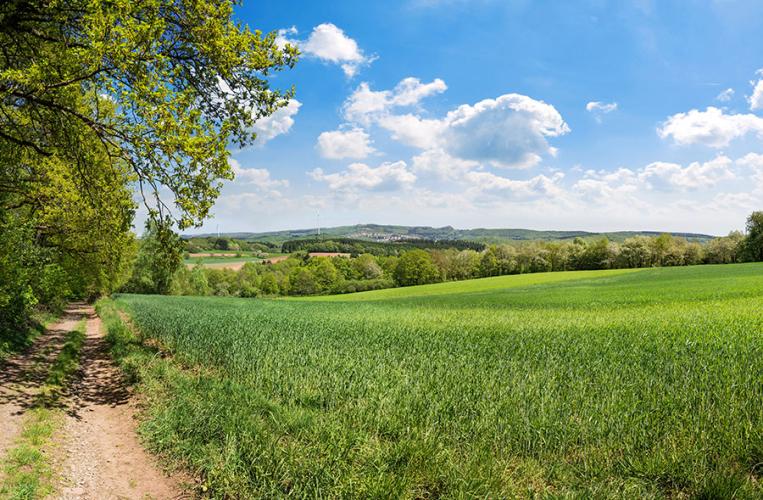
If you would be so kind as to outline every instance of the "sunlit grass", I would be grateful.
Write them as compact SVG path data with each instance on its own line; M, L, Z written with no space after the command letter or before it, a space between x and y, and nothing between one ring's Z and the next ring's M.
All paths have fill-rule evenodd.
M516 276L358 294L369 301L347 296L318 300L273 300L124 296L116 302L130 312L139 331L173 356L165 359L139 350L132 337L132 365L150 402L142 429L152 447L197 471L218 495L380 497L511 497L537 494L586 497L759 496L763 445L763 264L650 269L633 272L560 273Z
M53 461L51 450L53 436L60 424L62 413L56 404L60 399L64 390L79 366L79 360L85 337L85 321L83 321L67 335L64 344L48 370L45 381L40 388L34 407L28 410L24 416L22 431L14 447L9 450L2 463L3 472L0 487L0 499L41 499L53 494Z

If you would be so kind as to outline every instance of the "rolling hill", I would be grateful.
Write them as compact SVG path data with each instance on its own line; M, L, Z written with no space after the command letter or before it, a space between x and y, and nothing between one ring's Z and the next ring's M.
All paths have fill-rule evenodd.
M536 230L513 228L495 228L457 229L450 226L439 227L366 224L321 228L320 233L327 238L349 238L373 241L391 241L405 239L451 240L467 240L488 243L502 243L518 241L547 240L566 240L578 237L589 239L606 237L612 241L620 242L632 236L657 236L662 233L658 231L625 231L607 232ZM291 239L317 236L316 228L256 233L252 232L242 232L224 233L219 236L259 242L281 243ZM672 232L672 236L683 237L690 241L704 243L715 237L707 234ZM213 236L212 234L192 236Z

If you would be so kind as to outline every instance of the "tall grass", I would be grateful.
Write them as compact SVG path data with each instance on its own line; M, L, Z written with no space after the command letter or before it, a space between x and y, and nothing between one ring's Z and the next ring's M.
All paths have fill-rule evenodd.
M408 288L406 293L370 294L372 301L346 297L303 301L121 296L116 304L128 310L138 330L171 357L146 356L137 366L149 403L142 430L153 448L201 474L210 490L219 496L446 497L506 497L536 495L595 497L753 497L762 495L763 444L763 264L573 274L569 281L514 283L527 276L504 277L503 286L475 286L474 282L440 285L448 290Z

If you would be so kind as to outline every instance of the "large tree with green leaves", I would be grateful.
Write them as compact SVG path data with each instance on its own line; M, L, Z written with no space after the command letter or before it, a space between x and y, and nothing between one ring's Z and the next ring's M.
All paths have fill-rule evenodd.
M763 261L763 211L757 211L750 214L747 219L746 224L746 237L744 241L744 251L746 259L752 261Z
M18 272L6 269L15 282L0 285L0 313L21 289L29 292L31 298L23 303L32 304L41 298L34 271L56 265L73 279L67 286L83 296L110 290L121 278L133 247L130 229L135 210L132 191L139 192L160 233L175 224L181 229L201 224L219 194L222 181L233 177L227 161L229 145L245 146L255 140L252 124L288 103L294 89L272 89L270 83L271 74L294 65L298 53L294 47L277 45L275 35L252 30L234 21L234 2L227 0L10 0L0 2L0 239L29 250L30 257L9 259Z
M232 141L242 146L254 141L253 122L287 104L292 92L271 89L268 76L296 62L296 48L278 46L274 33L265 35L234 22L231 0L7 0L0 7L0 135L3 150L34 152L37 158L53 157L79 143L83 134L95 139L110 163L128 166L143 195L152 196L151 207L162 218L169 207L159 190L163 187L171 193L181 229L203 221L220 190L220 180L232 177L227 161L227 147Z

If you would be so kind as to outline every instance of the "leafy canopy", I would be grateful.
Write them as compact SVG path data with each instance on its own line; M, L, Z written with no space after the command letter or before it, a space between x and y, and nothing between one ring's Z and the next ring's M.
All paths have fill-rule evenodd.
M107 162L115 168L128 167L154 217L164 219L170 212L165 198L173 199L178 212L175 218L181 228L201 224L219 193L221 180L233 178L225 149L232 142L242 146L254 141L253 122L287 104L294 90L271 90L268 79L271 74L296 63L297 48L277 46L275 35L253 31L232 20L234 2L221 0L8 0L0 5L0 143L3 152L13 147L10 164L18 162L20 147L42 158L60 155L89 137L88 146L98 145ZM86 178L85 163L80 161L75 174ZM160 197L162 185L169 192Z

